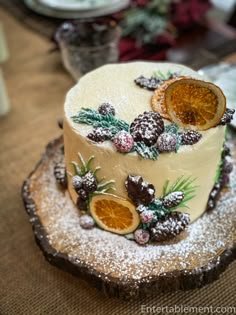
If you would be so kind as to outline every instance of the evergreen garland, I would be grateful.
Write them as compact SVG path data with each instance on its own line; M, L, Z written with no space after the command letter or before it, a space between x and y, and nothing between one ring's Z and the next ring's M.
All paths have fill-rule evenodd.
M104 115L100 114L97 110L86 108L82 108L77 115L72 116L71 119L76 123L82 123L86 124L91 125L95 128L101 127L104 128L108 128L111 132L113 136L120 131L124 130L128 132L129 130L129 124L122 120L116 118L112 115ZM156 147L150 147L146 146L144 142L135 142L134 146L131 152L136 152L145 159L157 160L159 153Z

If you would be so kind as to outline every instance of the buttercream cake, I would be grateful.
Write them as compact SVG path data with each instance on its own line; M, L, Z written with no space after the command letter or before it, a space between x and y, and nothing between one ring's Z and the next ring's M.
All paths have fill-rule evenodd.
M203 77L191 69L181 65L167 63L133 62L121 64L106 65L83 76L79 81L67 94L64 109L64 120L63 124L64 140L65 164L67 172L68 190L81 215L81 224L86 229L95 226L117 234L121 234L140 244L165 240L179 234L190 223L199 218L214 201L210 198L222 184L223 168L229 173L230 165L224 145L225 137L225 126L231 119L233 112L226 109L225 98L220 89L212 84L205 82Z

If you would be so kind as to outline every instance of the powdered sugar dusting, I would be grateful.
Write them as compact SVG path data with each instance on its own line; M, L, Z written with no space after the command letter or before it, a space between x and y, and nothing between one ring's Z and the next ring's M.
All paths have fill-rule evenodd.
M236 237L236 213L235 209L236 199L236 170L231 175L231 189L226 190L221 196L216 209L209 213L206 213L200 218L191 224L181 237L179 235L174 241L166 243L141 246L123 237L95 228L89 230L85 230L80 226L79 213L77 209L72 202L67 191L63 191L58 187L53 174L54 162L51 160L49 164L42 164L37 171L31 178L31 197L35 200L37 208L37 213L47 233L48 239L52 247L56 249L57 251L68 255L71 260L88 265L91 269L95 269L109 279L111 277L138 281L149 281L151 278L160 274L179 269L191 269L197 266L203 266L229 246ZM58 151L53 158L55 161L61 153Z

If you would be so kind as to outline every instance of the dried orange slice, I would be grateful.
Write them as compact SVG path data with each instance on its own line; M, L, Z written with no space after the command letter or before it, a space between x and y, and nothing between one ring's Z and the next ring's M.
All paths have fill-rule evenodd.
M170 84L165 91L165 104L167 112L171 120L178 125L187 128L195 130L206 130L217 125L220 121L226 109L226 100L224 95L220 88L212 83L194 79L181 79Z
M138 226L140 222L139 216L134 205L127 200L116 196L111 194L106 194L102 195L98 195L93 197L90 203L90 210L91 214L98 225L105 230L118 234L127 234L133 232Z
M174 82L183 78L189 78L184 76L178 76L180 77L175 77L166 81L165 81L155 90L153 95L151 99L151 106L153 110L154 111L160 113L160 114L162 117L162 118L170 120L170 118L167 112L165 104L165 92L168 86Z

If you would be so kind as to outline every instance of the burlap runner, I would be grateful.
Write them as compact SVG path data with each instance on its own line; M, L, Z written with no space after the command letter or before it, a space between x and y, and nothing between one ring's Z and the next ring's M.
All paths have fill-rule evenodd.
M9 12L17 19L23 23L29 28L49 38L52 38L58 26L62 23L63 19L53 18L49 18L45 16L36 13L30 9L25 5L23 0L0 0L0 4L3 8Z
M56 125L57 118L61 116L64 97L67 90L72 86L73 82L61 67L59 53L49 53L51 46L49 42L21 26L11 17L4 12L0 10L0 20L4 25L11 54L11 60L3 67L11 101L12 109L8 116L0 119L0 273L0 315L37 315L45 314L66 315L81 314L85 315L98 314L108 315L149 314L142 305L151 306L171 306L176 305L217 307L230 305L236 307L236 262L231 265L219 281L202 289L186 292L181 292L170 294L160 294L154 298L148 298L143 300L128 302L107 298L78 279L50 265L44 258L34 241L33 234L22 204L20 192L22 182L35 165L46 143L61 134Z

